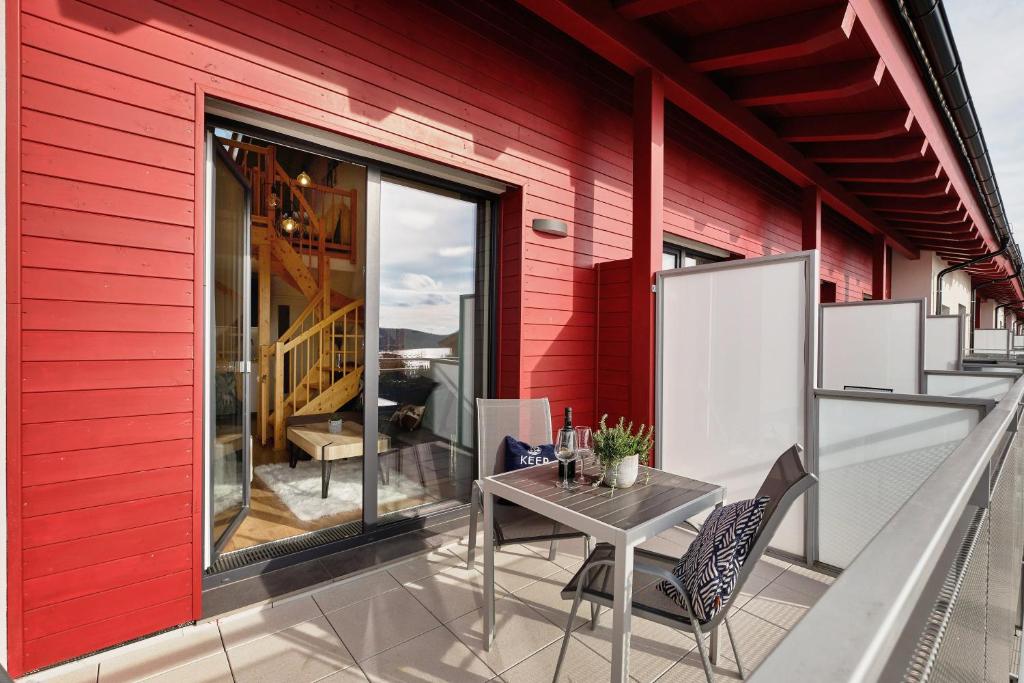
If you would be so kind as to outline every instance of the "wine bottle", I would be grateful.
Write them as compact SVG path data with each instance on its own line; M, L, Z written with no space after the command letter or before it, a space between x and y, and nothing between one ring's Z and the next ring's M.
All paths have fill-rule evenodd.
M572 408L567 406L564 411L564 417L563 426L560 431L560 435L559 444L571 443L575 444L575 432L572 421ZM576 463L575 459L571 459L564 463L560 458L559 463L559 479L563 481L574 481L576 472ZM561 435L567 435L568 439L561 438Z

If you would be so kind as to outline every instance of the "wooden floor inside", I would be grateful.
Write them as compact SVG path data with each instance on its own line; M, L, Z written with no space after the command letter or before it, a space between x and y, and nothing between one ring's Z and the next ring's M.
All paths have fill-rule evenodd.
M362 510L358 509L309 521L299 519L278 496L255 474L251 486L251 503L248 515L221 551L226 553L311 532L329 528L362 519ZM427 489L427 496L411 497L378 506L378 515L450 499L467 498L471 474L453 477L451 463L447 445L436 444L433 448L406 450L400 460L393 454L381 454L380 468L392 471L401 471L411 478L420 477ZM276 451L270 446L263 446L254 438L252 458L254 469L265 464L289 462L287 451ZM317 461L300 461L296 467L306 469L319 481L321 464Z

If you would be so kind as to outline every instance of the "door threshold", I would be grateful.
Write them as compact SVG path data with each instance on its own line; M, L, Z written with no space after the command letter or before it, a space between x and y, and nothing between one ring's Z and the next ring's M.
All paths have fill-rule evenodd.
M462 504L456 507L433 515L402 520L379 527L374 531L323 544L286 555L208 574L203 577L202 616L204 620L305 590L319 584L335 581L381 565L405 560L455 541L467 534L469 505Z

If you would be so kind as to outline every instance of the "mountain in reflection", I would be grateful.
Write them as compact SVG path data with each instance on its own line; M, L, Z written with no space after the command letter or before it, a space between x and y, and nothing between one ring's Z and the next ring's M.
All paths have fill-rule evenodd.
M381 352L417 349L429 349L448 348L454 354L458 346L458 331L445 335L404 328L380 328L379 343Z

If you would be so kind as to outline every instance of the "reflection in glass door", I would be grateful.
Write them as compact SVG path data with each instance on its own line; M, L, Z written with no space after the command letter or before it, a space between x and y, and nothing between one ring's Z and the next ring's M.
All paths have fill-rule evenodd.
M487 257L484 203L457 193L409 181L385 178L380 185L380 251L378 425L385 442L380 453L377 499L378 515L454 500L467 501L475 465L475 397L483 395L486 303L483 297Z
M251 432L248 383L250 367L249 348L250 306L249 225L251 189L235 164L220 146L208 145L208 173L212 215L211 263L207 301L210 319L207 348L209 373L207 387L208 478L207 499L212 554L219 552L248 512L250 500Z

